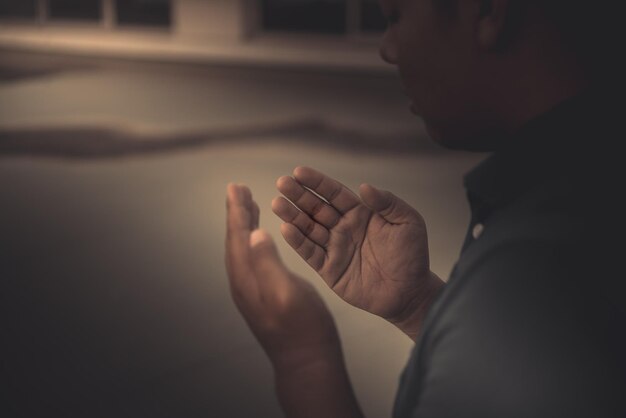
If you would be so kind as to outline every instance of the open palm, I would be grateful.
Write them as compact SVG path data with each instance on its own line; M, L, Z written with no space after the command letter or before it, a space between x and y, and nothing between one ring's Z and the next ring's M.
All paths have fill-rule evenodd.
M307 166L294 169L293 177L285 176L278 179L277 188L285 197L277 197L272 204L273 211L285 222L281 228L284 238L311 267L316 270L329 286L348 303L389 320L398 321L411 314L433 275L430 271L426 228L422 216L406 203L388 192L381 191L369 185L361 185L360 198L341 183Z

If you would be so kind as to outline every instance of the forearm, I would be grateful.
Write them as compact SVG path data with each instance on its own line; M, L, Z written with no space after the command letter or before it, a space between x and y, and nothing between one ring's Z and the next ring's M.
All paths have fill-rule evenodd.
M321 353L305 363L292 366L274 366L276 388L279 401L287 418L295 418L307 417L314 418L362 418L363 416L352 388L342 355L339 346L330 353Z
M437 296L445 284L435 273L430 272L429 277L423 280L424 284L420 292L419 296L414 299L408 306L404 313L396 318L388 319L388 321L397 327L414 341L415 341L420 334L422 329L423 322L429 310Z

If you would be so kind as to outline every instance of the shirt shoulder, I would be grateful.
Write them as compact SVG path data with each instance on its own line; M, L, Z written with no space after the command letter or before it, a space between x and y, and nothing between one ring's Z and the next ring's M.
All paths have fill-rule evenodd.
M624 365L619 345L624 346L615 312L603 297L603 293L581 286L583 282L582 266L572 259L563 241L552 239L521 239L517 238L490 249L489 256L470 265L458 282L446 289L438 302L440 306L431 317L414 358L407 368L408 380L415 390L412 395L405 387L404 396L415 396L414 417L474 416L479 417L541 417L624 416L613 412L625 407L615 389L624 387Z

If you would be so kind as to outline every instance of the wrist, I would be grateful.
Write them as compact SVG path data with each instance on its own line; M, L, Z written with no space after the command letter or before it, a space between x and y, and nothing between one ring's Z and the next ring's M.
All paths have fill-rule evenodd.
M421 331L423 322L429 310L441 289L446 284L434 273L430 270L426 277L418 280L422 285L419 291L407 305L407 306L397 317L386 319L391 323L402 331L415 342Z
M283 367L275 368L275 382L278 398L286 416L290 418L309 417L340 418L363 418L348 376L341 350L336 351L331 352L319 352L316 356L310 355L304 363L302 357L298 355L298 361L291 363L292 367L284 367L287 363L282 363Z
M343 364L343 356L339 340L334 340L323 343L286 351L279 352L272 356L271 360L276 377L286 378L292 375L306 373L320 367L324 368L331 365Z

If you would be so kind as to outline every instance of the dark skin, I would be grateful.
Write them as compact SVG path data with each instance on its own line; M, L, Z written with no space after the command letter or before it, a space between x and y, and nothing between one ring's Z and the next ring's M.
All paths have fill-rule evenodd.
M279 399L287 416L352 417L362 416L351 387L345 367L338 334L333 318L319 295L307 281L291 272L283 265L270 235L265 231L258 229L259 211L258 206L253 200L249 189L243 185L229 184L227 190L227 214L226 263L233 299L271 361L275 372L275 381Z
M443 282L430 270L426 226L420 214L406 203L389 192L381 191L368 184L361 185L359 197L342 184L315 170L307 167L299 167L294 170L293 177L284 176L278 179L277 187L284 197L277 197L272 203L272 210L286 223L280 228L284 238L342 299L354 306L381 317L396 325L412 338L416 336L423 311L419 309L427 298L432 298Z
M408 96L413 100L412 110L421 115L432 138L446 147L473 150L494 150L503 145L493 140L497 134L512 132L524 123L584 89L585 80L580 66L561 44L559 33L536 11L529 7L526 19L514 39L503 45L502 40L508 24L509 0L458 0L455 16L444 15L428 0L381 0L382 10L391 19L381 46L382 59L397 66ZM436 294L444 284L430 269L426 225L420 214L392 193L364 184L356 194L331 177L307 167L297 167L292 175L279 178L276 186L282 195L272 201L272 210L285 222L280 229L285 239L340 297L351 304L386 319L414 339L418 337L422 322ZM228 191L226 261L233 299L273 364L278 397L287 417L362 417L348 378L334 321L320 297L306 280L289 271L282 262L270 235L258 227L259 209L246 185L229 184Z

